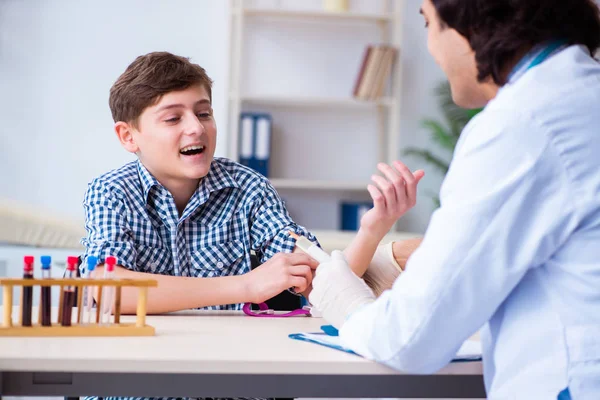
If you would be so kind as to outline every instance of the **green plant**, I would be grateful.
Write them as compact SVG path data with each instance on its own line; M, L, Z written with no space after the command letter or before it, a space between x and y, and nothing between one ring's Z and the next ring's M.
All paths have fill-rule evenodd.
M449 83L445 81L436 87L435 94L444 116L444 123L431 119L424 119L420 125L430 132L433 142L439 146L444 152L448 153L447 159L434 154L431 150L415 148L409 148L404 151L405 155L416 157L430 164L445 176L449 169L449 160L452 156L459 138L464 128L473 117L479 113L482 109L476 109L472 110L464 109L456 105L453 100ZM439 207L439 196L436 194L430 194L435 204Z

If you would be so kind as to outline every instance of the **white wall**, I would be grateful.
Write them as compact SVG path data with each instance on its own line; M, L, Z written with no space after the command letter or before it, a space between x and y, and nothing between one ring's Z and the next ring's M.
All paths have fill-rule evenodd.
M87 183L94 177L131 159L130 155L121 149L113 132L108 102L108 91L115 79L137 55L158 50L165 50L189 57L204 67L215 81L214 106L220 132L217 155L225 155L229 56L229 2L224 0L174 0L170 1L106 0L101 2L65 0L5 0L0 3L0 142L0 196L26 201L74 218L82 218L81 202ZM405 0L405 24L401 60L403 67L403 101L401 111L402 146L414 145L427 146L429 142L426 132L418 126L421 118L439 115L432 93L433 88L443 77L428 55L426 49L426 35L422 18L418 12L422 0ZM403 219L401 226L403 230L421 232L426 228L433 205L424 193L439 190L440 177L431 172L422 183L420 204ZM372 138L359 136L352 140L361 148L372 146ZM269 57L269 62L285 65L285 58ZM350 2L353 7L366 8L366 0ZM427 167L412 160L406 159L411 168ZM318 44L319 36L313 36L307 46ZM340 37L339 46L351 44ZM264 81L270 78L268 70L263 72ZM354 55L347 65L357 64Z
M121 148L114 133L108 102L109 88L135 57L148 52L164 50L189 57L195 62L206 68L214 82L214 107L218 126L225 128L228 77L229 5L228 1L194 0L160 1L128 0L79 1L75 0L3 0L0 4L0 125L0 195L37 204L62 214L83 219L81 203L88 182L96 176L134 158ZM219 141L217 151L224 154L225 142Z

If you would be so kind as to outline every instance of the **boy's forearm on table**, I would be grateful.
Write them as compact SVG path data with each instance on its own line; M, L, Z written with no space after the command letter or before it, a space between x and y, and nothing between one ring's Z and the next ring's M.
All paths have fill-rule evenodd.
M147 314L156 314L216 305L240 303L247 301L246 288L243 275L211 278L183 277L137 272L120 267L115 268L117 277L131 279L150 279L158 281L158 287L149 288L147 307ZM135 314L137 307L138 288L122 288L121 314ZM98 276L102 276L102 268L99 268Z

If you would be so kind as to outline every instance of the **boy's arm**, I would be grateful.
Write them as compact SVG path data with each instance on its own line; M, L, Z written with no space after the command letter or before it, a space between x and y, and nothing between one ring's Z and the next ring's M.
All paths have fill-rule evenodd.
M310 283L312 276L310 270L315 262L305 255L291 255L278 257L265 264L260 271L253 271L245 275L213 278L182 277L136 272L136 252L133 235L126 221L126 210L118 194L105 189L102 185L96 182L89 186L84 203L87 236L81 241L86 247L86 255L96 255L102 262L109 254L117 257L119 266L116 270L117 277L139 279L156 279L159 287L150 289L149 294L147 312L153 314L217 305L250 302L260 303L276 295L286 288L296 286L304 290ZM136 288L124 288L122 294L122 312L126 314L136 312ZM103 276L103 268L99 266L96 276ZM269 275L268 283L263 277L264 273Z
M424 175L423 170L418 170L413 174L403 163L395 161L393 167L382 163L377 166L386 178L374 175L372 178L376 185L369 185L368 189L375 206L367 212L361 220L361 225L359 231L348 247L344 250L344 254L351 268L357 276L362 277L368 268L380 242L389 231L397 220L416 204L417 186Z
M155 279L158 283L158 287L149 289L147 308L148 314L155 314L218 305L250 302L259 304L275 296L287 287L299 287L303 292L311 283L302 275L310 275L312 270L316 265L308 255L302 254L281 254L269 260L260 268L243 275L209 278L184 277L136 272L120 266L115 269L117 277L128 279ZM131 314L136 312L137 302L137 288L122 288L121 310L122 314ZM99 274L103 274L103 267L98 267Z
M410 257L418 248L421 244L424 238L414 238L396 242L393 242L392 249L393 258L404 272L407 262Z
M292 232L305 237L314 243L318 244L316 237L305 228L294 223L287 210L283 201L273 186L268 181L264 181L263 191L260 196L260 200L256 202L251 216L250 233L252 250L256 251L260 258L261 263L268 263L271 258L290 253L308 258L311 270L305 277L308 284L306 288L296 287L291 286L283 289L293 288L296 293L308 295L314 271L319 263L296 246L296 239L288 233ZM262 264L257 270L264 268Z
M115 271L117 277L127 279L148 279L157 281L158 287L150 288L147 301L147 314L157 314L204 307L213 305L242 303L248 301L249 297L247 286L244 281L244 275L210 278L204 278L173 276L132 271L119 265ZM138 288L122 288L121 314L136 314ZM98 274L103 274L103 267L97 267Z
M318 243L316 237L310 233L307 229L295 223L291 218L285 206L283 201L273 186L266 180L260 202L256 205L251 217L252 219L250 235L251 237L251 249L259 253L261 257L260 261L264 262L279 253L296 253L305 254L296 245L296 241L288 232L292 232L298 235L305 237L314 243Z

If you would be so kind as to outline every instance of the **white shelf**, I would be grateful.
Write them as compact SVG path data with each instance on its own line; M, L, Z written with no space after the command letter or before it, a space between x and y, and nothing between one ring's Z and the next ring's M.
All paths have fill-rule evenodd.
M317 180L291 179L270 179L270 181L276 189L288 189L311 190L336 191L367 191L368 182L335 181Z
M243 10L244 14L250 16L258 16L269 17L286 18L313 19L358 21L384 23L392 21L393 17L391 14L358 13L352 12L330 12L317 10L313 11L309 10L298 10L249 8Z
M402 44L404 0L387 0L380 6L369 0L360 0L361 8L355 3L348 12L330 12L317 7L307 10L278 8L275 1L272 5L257 4L252 9L246 0L231 0L231 13L230 70L228 101L228 157L238 162L240 146L240 115L245 111L269 112L273 114L279 140L275 141L271 152L280 158L272 158L274 170L280 171L272 181L274 187L288 195L300 224L333 228L338 225L334 213L342 200L352 201L367 196L369 180L348 172L327 180L321 169L336 168L336 158L325 160L318 166L302 155L321 145L354 152L358 146L345 148L346 132L355 122L364 131L370 132L369 140L375 141L365 145L368 159L389 162L397 159L399 150L402 64L399 56L395 61L384 91L385 95L377 100L355 100L351 87L339 93L334 89L354 84L358 74L354 72L352 77L332 75L329 71L335 71L335 61L345 66L350 62L359 67L357 58L364 54L366 43L385 43L399 50ZM306 86L299 91L290 91L282 77L292 79L306 69ZM314 52L332 46L341 51L324 69L326 60L313 56ZM299 168L306 169L304 178L295 179L289 164L274 165L278 163L288 163L292 158ZM289 53L284 60L277 59L280 46L298 46L298 52ZM278 44L274 39L290 30L290 39ZM306 140L301 135L303 118L309 119ZM268 49L274 58L272 66L265 62L270 53L261 53L262 49ZM366 159L354 166L361 170L375 166L365 166ZM271 67L279 74L275 80L271 80L269 71ZM327 132L327 140L320 142L319 132ZM341 155L345 160L352 159L351 154L346 152ZM268 80L266 85L254 80L259 78ZM319 28L320 34L313 34L314 28ZM294 159L297 147L298 159Z
M240 99L242 102L273 107L324 107L347 108L360 108L387 107L393 106L394 102L391 98L383 97L377 100L367 101L350 98L318 97L295 97L273 96L259 96L241 96ZM235 94L231 98L236 99Z

